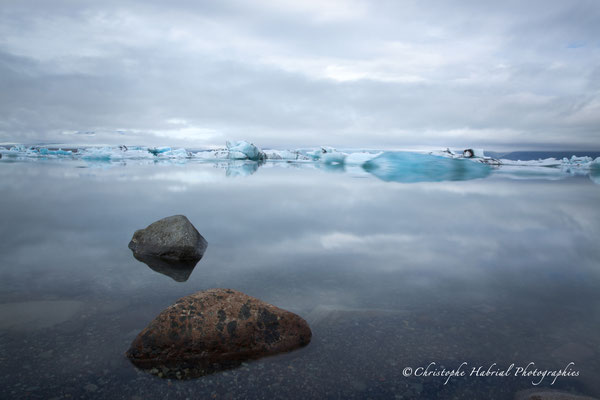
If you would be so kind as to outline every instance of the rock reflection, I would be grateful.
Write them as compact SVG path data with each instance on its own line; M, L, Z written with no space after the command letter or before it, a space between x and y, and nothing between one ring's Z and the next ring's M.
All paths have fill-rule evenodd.
M184 282L188 280L195 267L201 258L196 260L176 260L163 258L154 256L142 255L133 253L134 257L139 261L145 263L148 267L157 272L167 276L178 282Z

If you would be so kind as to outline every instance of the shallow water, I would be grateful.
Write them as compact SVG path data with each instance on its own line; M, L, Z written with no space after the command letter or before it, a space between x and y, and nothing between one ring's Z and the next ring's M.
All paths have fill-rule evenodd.
M369 175L297 164L238 165L201 163L132 165L88 164L78 161L2 162L0 209L0 398L104 398L108 399L219 398L466 398L513 399L517 391L545 386L600 397L600 335L600 246L600 187L583 175L549 180L542 174L514 180L511 174L494 173L480 180L412 183L386 182ZM139 371L123 356L132 340L159 312L182 296L215 286L233 288L303 316L311 325L314 339L307 347L285 355L249 362L240 368L187 381L165 380ZM185 282L178 282L136 260L126 246L135 230L172 214L185 214L209 242L207 253ZM445 377L403 377L405 367L425 367L432 362L452 370L465 361L467 376L473 367L524 366L533 361L539 369L559 370L572 361L579 376L559 377L553 385L548 377L535 387L531 377L454 377L445 385Z

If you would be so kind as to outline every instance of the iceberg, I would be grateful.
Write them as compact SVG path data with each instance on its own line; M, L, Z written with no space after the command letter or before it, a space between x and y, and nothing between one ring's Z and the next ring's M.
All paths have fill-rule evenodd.
M347 155L346 153L339 152L333 148L329 147L321 147L320 149L312 151L307 153L307 156L315 161L321 160L320 161L325 164L343 164L345 159Z
M294 161L310 161L311 158L303 154L297 150L292 151L290 150L266 150L264 151L267 160L271 160Z
M88 161L104 161L108 162L113 161L134 160L181 159L191 157L185 148L173 149L169 147L153 148L132 147L128 148L125 146L118 147L84 148L78 151L81 155L81 159Z
M158 156L159 154L166 153L171 151L171 148L169 147L161 147L157 148L148 148L148 152L155 156Z
M223 163L229 177L253 174L261 166L308 166L332 172L348 172L355 176L373 175L385 181L410 182L475 179L487 176L492 172L512 179L563 179L570 176L588 176L595 184L600 182L600 157L573 156L569 158L550 158L524 161L488 157L482 149L426 151L398 151L378 152L374 150L354 150L343 152L331 147L322 147L315 149L277 150L263 150L248 141L226 142L226 148L188 151L184 148L133 146L80 146L63 144L41 144L37 145L7 144L0 146L0 162L10 162L14 160L54 160L58 159L81 160L91 164L104 167L113 163L135 162L141 164L156 163L160 164L198 162Z
M110 161L116 155L114 151L109 147L104 147L100 148L93 148L81 149L80 153L82 154L81 158L84 160L95 161Z
M321 158L321 162L325 164L336 164L343 165L345 161L347 154L335 151L333 152L329 152L322 154Z
M368 161L382 154L382 152L374 153L376 154L365 152L357 152L355 153L351 153L347 155L344 161L345 165L358 166L362 166Z
M382 180L408 183L417 182L457 181L475 179L487 177L491 173L492 168L486 164L473 162L463 159L448 158L434 155L408 152L385 152L380 155L364 163L363 168L375 176Z
M229 152L229 159L246 159L254 161L261 161L266 159L265 153L255 145L248 142L244 141L231 142L227 141L226 146Z
M9 149L3 148L5 147L0 148L0 154L4 154L9 157L16 157L47 158L69 157L73 156L73 151L69 150L62 150L61 148L55 149L56 148L36 147L28 147L21 145L16 145Z
M66 156L72 156L73 152L69 150L68 151L60 149L56 150L51 150L47 148L40 148L39 151L40 155L45 155Z
M221 149L217 150L209 150L199 151L192 155L195 158L201 160L213 161L218 160L227 160L229 157L229 151L225 149Z
M187 150L183 148L178 148L180 149L173 149L175 150L170 149L166 151L159 154L159 158L181 159L191 157L191 155Z

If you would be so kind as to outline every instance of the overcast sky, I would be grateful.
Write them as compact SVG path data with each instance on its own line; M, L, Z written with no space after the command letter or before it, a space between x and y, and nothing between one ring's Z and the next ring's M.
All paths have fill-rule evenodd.
M440 147L478 147L501 150L511 148L600 148L600 2L595 0L491 1L343 1L333 0L183 1L56 1L0 0L0 142L38 142L176 145L195 147L222 146L226 140L246 139L264 147L285 148L320 145L375 148Z

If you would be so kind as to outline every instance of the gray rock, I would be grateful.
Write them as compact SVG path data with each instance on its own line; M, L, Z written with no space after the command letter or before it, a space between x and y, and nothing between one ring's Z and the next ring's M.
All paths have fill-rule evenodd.
M172 260L193 260L197 261L201 259L207 247L207 242L186 217L181 215L167 217L153 223L144 229L139 230L135 232L129 246L136 256L149 256Z

